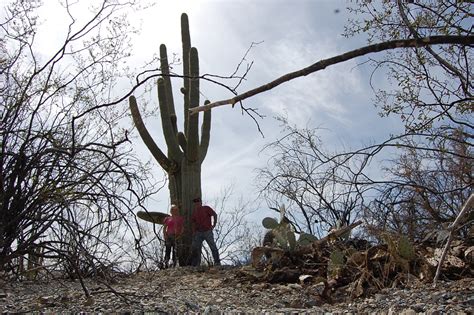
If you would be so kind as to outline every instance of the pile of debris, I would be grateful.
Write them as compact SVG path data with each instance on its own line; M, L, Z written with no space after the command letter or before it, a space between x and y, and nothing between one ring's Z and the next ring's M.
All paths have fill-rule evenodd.
M315 286L321 299L331 302L335 300L370 296L386 288L402 288L415 283L424 283L433 281L443 250L427 243L413 244L407 237L383 234L384 244L374 245L365 240L348 238L349 232L363 222L359 221L351 225L332 232L322 239L316 240L304 234L297 240L284 221L280 223L272 220L263 223L267 228L271 228L271 237L267 237L266 246L254 248L252 254L252 265L241 269L239 276L255 282L284 283L298 283L304 286ZM472 277L474 273L474 244L468 241L453 241L440 269L443 278L453 280Z

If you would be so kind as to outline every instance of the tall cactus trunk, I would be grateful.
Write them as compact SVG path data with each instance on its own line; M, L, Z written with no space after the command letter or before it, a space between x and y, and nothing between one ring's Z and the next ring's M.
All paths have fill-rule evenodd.
M178 248L178 260L181 265L189 265L191 262L191 247L192 241L191 218L193 206L192 200L197 196L201 196L200 186L201 188L201 167L200 163L194 162L192 163L182 163L181 173L182 183L183 183L182 190L181 209L183 209L182 214L185 218L186 226L185 224L184 234L181 240L181 244Z
M181 19L183 54L183 68L184 86L181 90L184 95L184 132L178 132L176 114L173 97L166 47L165 45L160 45L160 57L162 76L157 83L159 104L163 134L168 148L166 156L156 144L142 121L136 100L132 95L130 99L130 107L135 126L146 145L160 165L168 173L170 198L171 202L179 205L181 213L185 219L185 229L178 251L178 257L180 265L189 265L191 261L191 245L192 241L191 218L193 207L192 200L197 197L201 197L201 165L206 155L210 137L211 114L210 110L204 113L201 129L201 135L199 135L199 115L188 116L188 109L199 105L199 65L197 48L191 47L187 14L182 14Z

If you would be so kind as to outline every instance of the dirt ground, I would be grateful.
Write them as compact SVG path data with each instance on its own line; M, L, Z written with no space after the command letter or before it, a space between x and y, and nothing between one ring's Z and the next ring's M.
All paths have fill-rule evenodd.
M107 283L99 279L86 279L85 284L89 293L87 297L79 281L59 279L54 280L9 282L0 280L0 312L5 313L29 313L33 312L50 313L70 312L103 313L117 312L122 313L136 312L145 313L191 313L214 314L228 313L279 314L366 313L397 314L401 313L410 314L422 313L427 314L440 314L447 313L470 314L474 308L474 278L468 278L455 281L439 282L435 289L430 282L422 283L415 279L403 287L384 289L369 296L350 300L350 285L339 289L337 294L332 295L330 300L321 297L321 286L316 283L268 283L256 282L242 276L241 267L221 267L201 268L181 267L153 272L145 272L127 276L118 276L112 281Z

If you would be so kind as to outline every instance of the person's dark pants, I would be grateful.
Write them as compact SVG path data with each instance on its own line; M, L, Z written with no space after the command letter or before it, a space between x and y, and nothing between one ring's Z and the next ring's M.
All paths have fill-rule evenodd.
M192 247L192 261L191 266L199 266L201 262L201 257L202 245L203 241L206 241L211 251L215 265L220 265L220 260L218 250L214 238L213 232L214 231L211 230L202 232L196 231L193 236Z
M171 252L172 254L172 266L176 266L176 254L177 248L176 237L173 235L168 235L165 239L165 256L164 261L165 259L165 265L168 266L168 264L170 257Z

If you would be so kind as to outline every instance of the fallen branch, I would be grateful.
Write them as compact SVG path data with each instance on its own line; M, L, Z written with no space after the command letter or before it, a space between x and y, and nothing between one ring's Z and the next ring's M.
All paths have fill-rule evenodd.
M438 264L435 276L433 280L433 287L436 287L437 281L441 271L441 268L445 259L451 243L453 235L453 233L461 221L462 217L471 210L474 205L474 194L473 192L465 203L462 209L458 215L453 223L448 227L449 235L447 242L444 248Z
M313 244L317 245L321 245L327 242L338 238L355 228L363 223L363 221L359 220L347 226L341 228L330 233L325 237L319 240L314 241Z
M266 91L270 90L283 83L324 69L329 66L343 62L371 53L400 48L421 47L443 44L451 44L470 45L474 44L474 36L434 36L414 39L395 40L374 44L350 51L340 55L330 58L321 60L305 68L292 72L286 74L280 77L275 80L243 93L235 96L229 99L213 102L206 105L198 106L189 109L190 115L195 114L201 111L206 111L218 106L229 105L234 105L243 100Z
M334 240L340 237L363 223L363 221L359 220L347 226L341 228L330 233L326 236L325 237L315 241L310 244L300 248L298 251L299 254L304 254L312 252L314 247L318 247L332 240Z
M138 295L134 292L120 292L116 290L110 285L107 282L103 281L97 281L108 288L108 290L104 290L92 291L91 294L92 295L104 294L111 293L117 296L122 299L122 300L128 304L132 304L134 302L128 298L127 295L132 296L136 296Z

